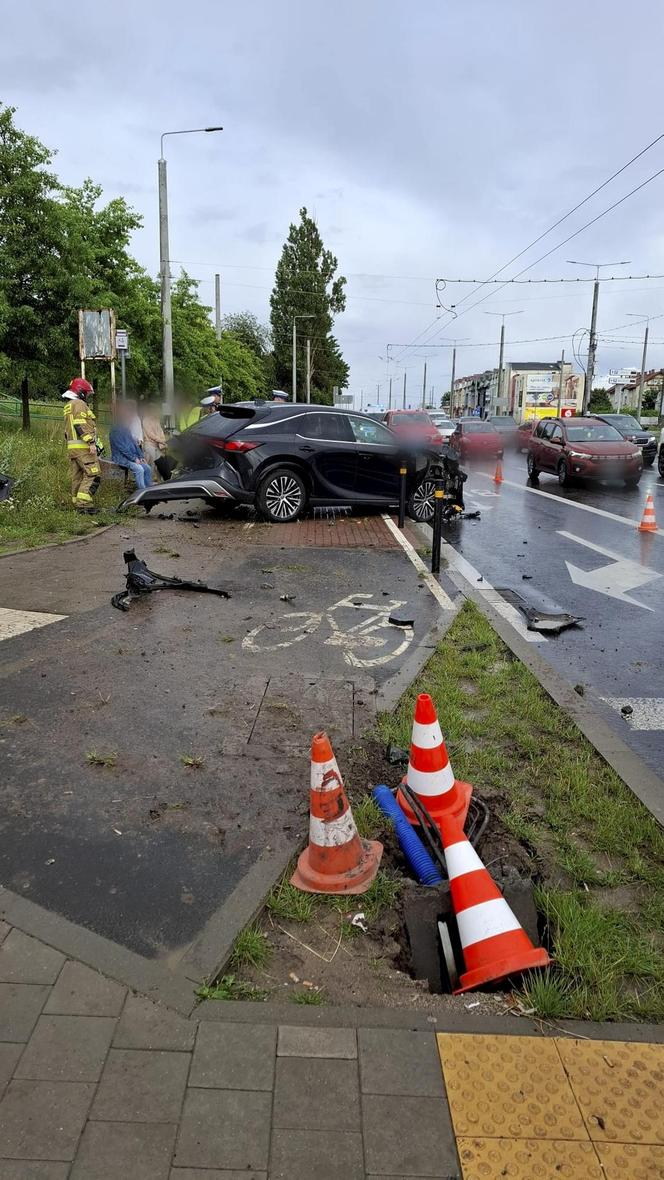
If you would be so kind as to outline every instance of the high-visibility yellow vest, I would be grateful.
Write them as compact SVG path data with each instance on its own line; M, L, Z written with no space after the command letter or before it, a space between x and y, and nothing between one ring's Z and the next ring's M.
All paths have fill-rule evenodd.
M96 421L94 413L85 403L79 400L68 400L63 408L65 432L68 451L72 452L89 450L96 440Z
M201 410L199 406L194 406L192 408L182 411L178 418L178 430L181 432L198 422L200 418Z

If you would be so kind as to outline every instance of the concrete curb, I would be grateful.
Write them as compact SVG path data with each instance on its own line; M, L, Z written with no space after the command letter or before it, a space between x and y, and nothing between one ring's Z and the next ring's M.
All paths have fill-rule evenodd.
M0 559L17 556L28 553L38 553L44 550L57 547L59 548L63 546L94 539L110 529L115 528L121 522L117 521L100 527L93 532L61 541L48 543L40 546L30 547L10 550L0 554Z
M546 660L544 656L518 634L491 606L484 596L455 569L447 569L446 573L460 591L478 607L510 650L533 674L545 691L572 719L596 751L619 776L659 823L664 826L664 781L649 768L617 735L596 709L592 701L576 693L573 688Z

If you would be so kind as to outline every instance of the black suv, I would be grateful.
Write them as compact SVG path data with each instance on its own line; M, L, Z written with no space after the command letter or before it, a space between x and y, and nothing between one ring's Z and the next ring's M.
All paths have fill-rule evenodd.
M652 466L657 455L657 443L655 435L643 429L637 419L630 414L612 413L590 415L613 426L625 437L627 441L635 443L641 449L644 467Z
M308 506L392 507L398 504L401 461L406 464L408 512L415 520L430 520L433 508L433 481L425 478L432 455L426 450L405 447L387 427L368 416L334 407L297 404L229 404L192 426L173 441L180 462L177 475L168 482L153 485L128 497L124 506L141 504L148 512L156 503L201 498L222 513L239 504L254 505L264 520L283 523L297 519Z

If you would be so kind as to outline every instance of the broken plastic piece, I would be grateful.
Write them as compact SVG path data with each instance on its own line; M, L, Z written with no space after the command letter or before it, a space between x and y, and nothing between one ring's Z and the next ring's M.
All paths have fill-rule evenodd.
M368 933L368 928L365 922L365 918L366 916L364 911L359 911L351 918L351 925L360 929L365 933Z
M126 575L126 589L112 597L111 604L118 609L125 611L129 609L132 601L142 595L164 589L187 590L206 592L228 599L230 596L228 592L199 581L192 581L160 575L148 569L144 561L136 556L135 551L131 549L124 552L124 559L128 567Z

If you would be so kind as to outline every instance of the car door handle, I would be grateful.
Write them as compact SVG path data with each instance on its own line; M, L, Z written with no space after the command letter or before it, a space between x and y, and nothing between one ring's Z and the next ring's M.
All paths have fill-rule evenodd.
M374 457L372 453L366 452L359 452L358 455L359 458L366 460L372 459Z

